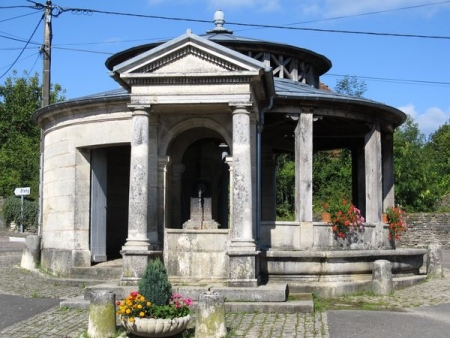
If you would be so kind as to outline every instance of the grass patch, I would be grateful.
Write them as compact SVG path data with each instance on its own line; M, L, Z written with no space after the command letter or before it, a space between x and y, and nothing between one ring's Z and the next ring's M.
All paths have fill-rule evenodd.
M313 293L314 311L318 313L330 310L362 310L379 311L384 310L397 311L401 310L390 305L384 301L383 296L377 296L370 292L360 292L355 294L332 298L324 298L320 297Z

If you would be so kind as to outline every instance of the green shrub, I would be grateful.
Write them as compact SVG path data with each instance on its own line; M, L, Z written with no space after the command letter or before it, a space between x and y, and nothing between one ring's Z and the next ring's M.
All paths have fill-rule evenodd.
M142 278L139 284L139 293L141 294L154 305L164 305L168 304L170 299L172 295L172 287L168 279L167 272L163 264L159 258L154 260L150 261Z
M4 200L3 209L3 218L6 226L14 221L18 226L21 222L21 198L14 196L10 196ZM37 226L38 222L38 211L39 207L38 202L24 199L23 210L23 218L22 223L24 228L33 228Z

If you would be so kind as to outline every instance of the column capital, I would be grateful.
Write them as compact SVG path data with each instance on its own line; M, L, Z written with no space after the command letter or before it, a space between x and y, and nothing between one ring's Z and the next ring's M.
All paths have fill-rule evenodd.
M250 109L253 107L252 103L244 103L246 102L236 103L231 102L230 101L229 106L233 109L232 114L249 114L251 113Z
M150 111L151 107L150 105L145 105L139 104L141 105L132 104L128 104L127 106L130 111L131 111L133 116L136 115L144 115L148 116Z

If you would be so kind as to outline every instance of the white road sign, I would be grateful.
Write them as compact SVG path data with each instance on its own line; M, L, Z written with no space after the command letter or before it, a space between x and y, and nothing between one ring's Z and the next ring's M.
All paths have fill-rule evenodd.
M21 188L17 188L14 190L14 194L17 196L23 196L30 195L30 187L19 187Z

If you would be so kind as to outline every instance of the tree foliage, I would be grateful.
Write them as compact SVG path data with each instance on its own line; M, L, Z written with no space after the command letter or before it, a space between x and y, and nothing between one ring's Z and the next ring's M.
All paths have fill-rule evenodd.
M411 117L408 117L405 123L394 132L394 158L395 180L395 193L396 203L400 204L408 211L429 211L434 210L436 201L440 198L438 186L439 179L435 164L427 153L426 148L425 136L420 131L417 123L415 123Z
M12 194L15 187L24 186L30 186L31 190L32 196L36 197L38 195L39 173L39 152L40 130L32 117L33 113L41 107L41 94L42 90L37 73L33 76L29 76L26 72L20 78L15 71L12 76L7 78L4 84L0 86L0 196L8 196ZM54 85L51 91L50 99L52 103L63 100L63 91L59 85Z
M346 76L342 79L337 81L335 88L334 88L336 93L348 95L358 97L362 97L367 90L367 86L363 79L361 80L354 76L350 77L351 76Z
M426 146L426 153L429 158L431 158L434 164L437 175L439 179L438 184L439 192L441 196L450 194L450 126L450 121L441 126L435 133L431 134L428 142Z

